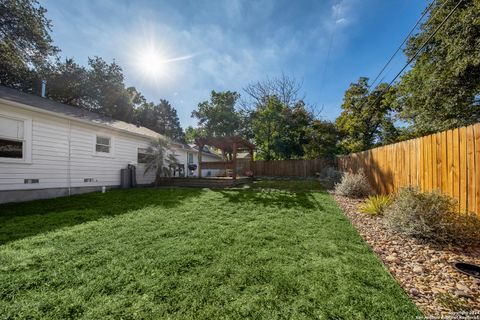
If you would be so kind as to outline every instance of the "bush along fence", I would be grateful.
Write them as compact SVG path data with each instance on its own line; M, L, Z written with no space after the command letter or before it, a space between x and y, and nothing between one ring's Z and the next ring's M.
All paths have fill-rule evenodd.
M321 170L334 165L334 161L330 159L313 159L311 160L272 160L268 161L264 160L257 160L252 163L254 172L256 176L275 177L315 177Z
M469 126L450 130L353 154L338 157L337 162L339 170L347 172L357 172L363 169L375 191L380 194L388 194L396 191L405 186L413 186L418 188L422 191L439 191L457 199L460 211L470 211L480 215L480 123Z

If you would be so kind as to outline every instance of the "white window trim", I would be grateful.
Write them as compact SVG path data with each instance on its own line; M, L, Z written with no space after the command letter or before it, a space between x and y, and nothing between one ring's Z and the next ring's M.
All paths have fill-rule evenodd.
M93 155L96 157L114 158L115 148L115 140L113 136L109 134L97 133L93 136ZM97 152L96 150L97 140L97 136L98 136L111 139L110 140L110 151L109 153L101 152Z
M23 159L12 158L8 158L0 157L0 163L17 163L32 164L32 117L20 117L12 113L7 112L2 110L0 113L0 117L3 117L18 121L23 121L24 125L24 136L23 140L21 139L13 139L9 137L5 137L1 136L0 137L7 140L18 141L23 141Z

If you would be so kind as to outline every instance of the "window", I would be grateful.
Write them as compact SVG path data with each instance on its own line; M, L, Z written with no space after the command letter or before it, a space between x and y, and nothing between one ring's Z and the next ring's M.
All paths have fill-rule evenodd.
M100 136L96 136L96 152L103 153L110 153L111 151L111 138L109 137Z
M24 130L25 124L23 120L19 120L11 118L0 116L0 158L15 159L24 159L24 143L25 145L24 136Z
M189 164L194 163L193 158L193 153L188 153L187 156L187 163Z
M138 148L137 155L137 160L138 164L147 163L148 163L148 161L150 154L146 148Z

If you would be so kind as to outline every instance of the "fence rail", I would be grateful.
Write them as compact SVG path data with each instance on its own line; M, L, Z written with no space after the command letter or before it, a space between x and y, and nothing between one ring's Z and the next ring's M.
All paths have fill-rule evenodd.
M480 214L480 123L470 126L458 128L402 142L336 158L338 166L341 171L356 172L362 168L373 187L378 193L387 194L406 186L414 186L423 191L440 191L457 199L461 211L470 211Z
M333 165L333 161L326 159L315 159L311 160L272 160L268 161L264 160L258 160L253 162L253 170L256 176L283 177L313 177L325 167Z

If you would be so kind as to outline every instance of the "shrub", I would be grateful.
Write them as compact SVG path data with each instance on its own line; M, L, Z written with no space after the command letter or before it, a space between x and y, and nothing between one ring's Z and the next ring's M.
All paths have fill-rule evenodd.
M399 192L392 203L385 212L385 223L392 229L400 233L420 239L435 242L476 242L480 241L480 220L478 216L472 213L462 214L458 212L457 203L454 199L450 197L437 192L420 192L413 188L405 188Z
M374 196L370 196L359 208L359 212L375 216L378 215L382 215L391 203L393 199L389 196L381 195L376 195Z
M335 193L344 196L356 198L360 198L365 197L372 194L372 189L365 174L362 169L358 173L354 174L350 173L344 174L340 182L335 185Z
M332 167L327 167L323 169L322 169L318 175L320 183L326 188L328 189L332 189L335 185L336 184L341 181L343 174L341 171L339 171Z

